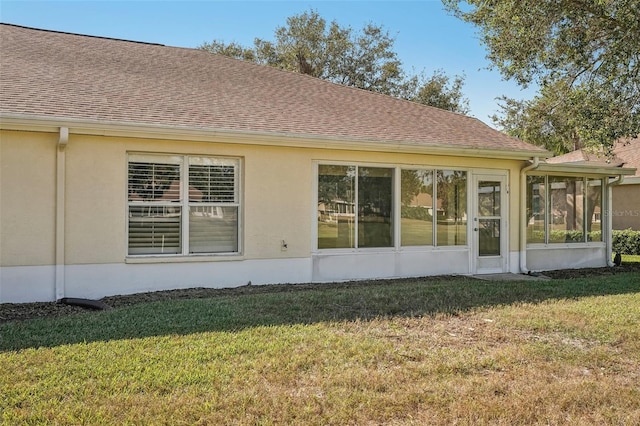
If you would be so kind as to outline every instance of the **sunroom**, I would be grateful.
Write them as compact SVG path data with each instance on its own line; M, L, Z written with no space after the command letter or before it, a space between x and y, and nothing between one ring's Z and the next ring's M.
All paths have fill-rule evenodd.
M510 243L510 216L509 169L515 163L507 162L500 164L505 169L483 169L471 167L460 160L444 161L418 165L392 163L340 162L319 162L315 165L316 187L314 191L317 208L315 212L312 255L312 280L320 281L408 276L509 272L511 263L517 265L517 258L512 262Z
M568 164L545 162L530 168L522 182L524 188L524 205L521 211L521 242L527 249L522 250L521 267L522 272L589 267L611 266L611 188L623 182L624 176L633 175L635 170L605 165Z

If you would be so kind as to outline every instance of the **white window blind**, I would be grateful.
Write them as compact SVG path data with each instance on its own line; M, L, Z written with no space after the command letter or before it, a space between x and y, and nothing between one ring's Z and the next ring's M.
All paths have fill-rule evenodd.
M189 165L189 183L190 189L189 198L189 202L209 202L232 203L237 202L237 188L235 184L237 180L237 162L226 160L225 161L212 159L194 158L190 158ZM200 192L192 191L190 188L196 188Z
M134 161L130 161L128 166L129 172L129 201L180 201L180 164L167 164L156 162Z
M154 206L146 206L137 205L129 207L129 254L177 254L181 253L181 209L178 207Z

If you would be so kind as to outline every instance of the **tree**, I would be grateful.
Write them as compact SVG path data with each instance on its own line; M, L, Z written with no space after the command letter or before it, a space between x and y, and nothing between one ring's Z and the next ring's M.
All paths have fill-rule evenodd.
M256 62L309 75L341 84L386 94L395 95L402 93L404 74L396 54L393 50L394 39L380 26L368 24L360 32L354 32L351 27L342 28L334 21L329 24L314 10L287 18L287 25L275 29L275 42L259 39L254 40L254 47ZM223 49L219 53L225 54Z
M432 190L433 180L433 171L429 170L414 170L404 169L401 173L401 203L403 207L410 207L415 198L422 192L427 191L427 182L432 186L428 189Z
M393 48L395 40L383 27L369 23L360 30L355 32L351 27L341 27L335 20L329 24L314 9L288 18L286 26L276 28L274 41L255 39L253 48L245 48L234 43L228 44L215 40L211 43L206 43L198 47L213 53L220 54L309 75L336 83L384 94L462 113L468 113L468 101L461 92L465 77L455 76L452 80L441 71L436 71L431 78L407 76L402 68L402 64Z
M600 146L609 151L617 139L624 137L634 137L640 133L640 36L640 2L633 0L468 0L462 8L459 0L442 0L446 8L462 19L479 27L481 37L488 49L488 58L507 78L514 79L523 86L535 83L541 87L541 95L530 104L517 105L507 103L507 107L519 108L526 112L520 119L531 117L542 120L540 115L546 108L553 116L547 121L557 123L576 138L579 146ZM543 124L534 120L529 129L520 129L528 137L530 128ZM558 138L567 135L558 131Z
M397 55L392 49L395 40L390 35L380 27L368 23L361 33L352 36L350 42L345 43L346 50L344 55L337 57L335 73L330 79L338 83L380 93L396 96L402 95L404 80L404 73Z
M256 61L255 52L251 49L246 48L234 42L227 44L219 40L214 40L210 43L204 43L198 48L214 54L218 54L234 58L253 62Z
M267 64L286 70L299 72L321 78L326 78L328 58L330 53L327 46L331 43L326 32L326 21L313 10L305 13L287 18L287 27L278 27L275 31L276 44L256 38L254 43L260 59Z
M501 112L492 116L492 121L510 135L537 145L545 147L556 155L560 155L576 149L580 148L580 141L577 133L575 120L571 108L567 108L568 100L564 98L565 89L560 81L556 84L542 87L539 95L530 100L518 100L506 97L499 97Z
M419 103L436 107L447 110L464 114L469 114L469 103L462 93L462 89L464 82L464 76L456 76L452 79L441 70L436 70L431 77L422 81L418 86L414 94L407 97L408 99Z
M531 100L520 101L506 97L501 98L501 113L493 116L492 120L507 133L513 136L544 147L558 155L582 148L600 151L606 155L611 155L615 141L633 133L634 115L627 110L625 105L621 105L615 100L615 95L595 87L590 88L584 85L569 87L569 83L563 80L559 80L551 84L546 84L540 88L540 93Z

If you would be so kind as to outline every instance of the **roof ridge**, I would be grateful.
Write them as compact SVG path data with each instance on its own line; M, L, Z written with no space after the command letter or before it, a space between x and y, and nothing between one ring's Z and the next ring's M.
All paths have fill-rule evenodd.
M15 24L10 23L0 22L0 25L10 26L13 27L52 33L84 37L99 39L103 39L107 40L118 41L148 45L168 47L163 44L148 42L118 38L113 37L101 36L69 32L47 29L26 26Z

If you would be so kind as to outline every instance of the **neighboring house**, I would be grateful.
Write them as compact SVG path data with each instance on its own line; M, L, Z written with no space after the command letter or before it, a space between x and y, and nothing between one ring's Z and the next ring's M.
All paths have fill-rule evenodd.
M618 141L614 147L612 156L608 157L604 154L583 149L573 151L567 154L548 159L547 162L558 164L558 163L581 165L589 164L594 166L601 165L623 167L636 169L636 173L630 176L626 176L612 188L612 204L611 213L612 229L621 230L627 229L640 230L640 138L637 137L633 139Z
M2 24L0 33L0 302L48 301L66 297L99 298L108 295L191 287L228 287L252 284L319 282L445 274L482 274L607 265L611 253L609 225L595 220L588 212L607 211L610 183L634 171L608 165L559 165L542 162L550 153L494 130L475 118L197 50L34 29Z

